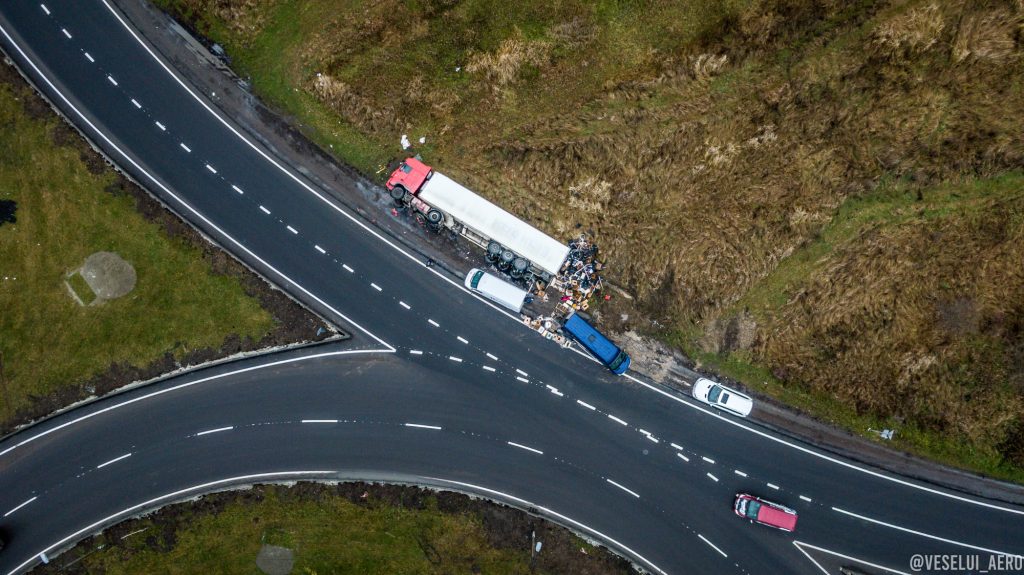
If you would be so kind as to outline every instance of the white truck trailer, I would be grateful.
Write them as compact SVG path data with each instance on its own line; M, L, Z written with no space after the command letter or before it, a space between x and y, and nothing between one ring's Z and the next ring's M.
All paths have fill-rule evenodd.
M436 229L447 228L486 249L488 259L513 277L529 280L531 276L538 276L546 282L557 275L569 254L568 246L558 241L414 158L408 158L389 177L386 186L394 200L411 206L420 213L427 223Z

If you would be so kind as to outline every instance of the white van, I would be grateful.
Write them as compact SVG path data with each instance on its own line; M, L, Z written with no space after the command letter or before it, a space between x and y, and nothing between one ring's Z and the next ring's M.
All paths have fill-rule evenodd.
M479 269L473 268L467 275L464 282L466 287L503 306L516 312L520 312L528 292Z

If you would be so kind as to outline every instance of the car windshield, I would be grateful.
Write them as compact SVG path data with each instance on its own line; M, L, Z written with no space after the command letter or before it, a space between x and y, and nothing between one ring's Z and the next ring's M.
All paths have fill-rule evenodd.
M722 391L721 387L717 385L711 387L708 394L708 400L713 403L718 401L719 396Z
M615 359L607 366L613 371L618 369L621 365L624 360L625 360L626 356L625 352L620 351L617 355Z
M403 163L401 167L402 172L407 174L412 172L412 167L407 164Z
M761 506L761 503L752 500L748 502L746 510L746 516L751 519L758 519L758 512Z

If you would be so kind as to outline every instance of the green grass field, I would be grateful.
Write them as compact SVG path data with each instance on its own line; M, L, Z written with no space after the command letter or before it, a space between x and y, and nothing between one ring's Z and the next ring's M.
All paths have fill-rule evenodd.
M197 348L218 347L232 333L258 339L273 327L273 320L255 300L245 295L237 279L213 274L197 249L170 238L136 212L133 198L104 191L118 176L109 170L97 175L89 171L74 148L56 145L51 135L60 121L51 113L44 119L30 118L22 107L25 100L36 97L19 83L0 83L0 194L17 202L17 223L0 225L0 351L3 360L2 415L7 420L33 400L105 371L113 363L144 366L168 352L178 355ZM66 273L79 267L87 256L98 251L115 251L136 268L137 287L126 296L97 306L81 307L70 298L64 283ZM86 285L79 277L73 285L92 297Z
M528 534L516 533L516 548L494 547L478 513L441 511L432 496L421 509L377 501L372 495L358 505L338 495L319 494L314 499L292 495L288 488L259 487L257 493L223 494L233 499L212 513L206 505L188 505L171 507L172 521L150 518L130 521L118 531L82 544L69 554L84 557L74 565L79 572L111 575L200 573L259 574L255 561L263 544L285 547L294 551L293 573L371 575L484 573L498 575L551 573L542 566L531 571ZM622 567L598 569L606 554L570 535L569 552L574 555L575 564L590 564L592 573L624 572ZM134 534L120 540L121 532Z

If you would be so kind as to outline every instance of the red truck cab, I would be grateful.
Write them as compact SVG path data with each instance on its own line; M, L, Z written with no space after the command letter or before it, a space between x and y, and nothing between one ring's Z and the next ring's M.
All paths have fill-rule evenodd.
M432 168L415 158L408 158L392 173L386 183L386 187L395 199L400 199L405 192L415 195L423 184L431 176ZM399 188L398 192L395 188ZM396 194L401 194L396 197Z

